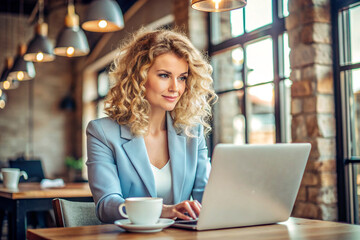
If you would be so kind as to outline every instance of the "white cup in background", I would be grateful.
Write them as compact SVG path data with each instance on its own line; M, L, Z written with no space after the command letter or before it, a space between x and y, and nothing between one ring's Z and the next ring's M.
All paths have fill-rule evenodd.
M147 225L156 224L160 217L162 210L163 198L141 197L134 197L132 198L126 198L124 203L119 206L119 211L122 216L129 219L133 224L142 225ZM126 210L126 214L124 211L124 206Z
M22 176L25 178L23 179L28 179L28 176L26 172L24 171L20 171L20 169L16 168L2 168L0 174L0 179L3 180L3 185L4 183L5 188L12 189L17 189L20 177Z

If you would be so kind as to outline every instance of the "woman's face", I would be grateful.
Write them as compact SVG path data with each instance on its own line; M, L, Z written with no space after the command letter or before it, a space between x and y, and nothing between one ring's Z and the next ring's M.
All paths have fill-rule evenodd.
M187 77L188 77L188 65L185 59L179 57L173 53L165 53L155 58L153 65L149 68L146 85L146 98L149 102L153 111L155 110L170 111L174 109L177 103L181 97L185 90Z

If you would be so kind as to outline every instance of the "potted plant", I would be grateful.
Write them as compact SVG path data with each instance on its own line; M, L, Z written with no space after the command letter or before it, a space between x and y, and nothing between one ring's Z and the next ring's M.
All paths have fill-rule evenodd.
M65 165L67 166L68 172L68 177L70 182L82 181L83 180L82 175L83 162L81 157L77 159L75 157L71 156L67 156L65 160Z

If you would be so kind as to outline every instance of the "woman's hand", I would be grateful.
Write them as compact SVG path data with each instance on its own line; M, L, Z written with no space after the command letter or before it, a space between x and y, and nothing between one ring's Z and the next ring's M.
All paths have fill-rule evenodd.
M196 219L200 212L202 206L201 205L197 200L191 201L187 200L175 205L163 205L163 207L161 217L164 218L178 218L186 220ZM185 213L189 213L189 216L185 215Z

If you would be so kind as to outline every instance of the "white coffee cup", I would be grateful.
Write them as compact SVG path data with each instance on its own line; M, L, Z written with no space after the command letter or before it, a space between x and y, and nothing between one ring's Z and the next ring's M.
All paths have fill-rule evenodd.
M141 197L133 197L131 198L126 198L124 203L119 206L119 211L122 216L129 219L133 224L142 225L149 225L157 223L160 217L162 210L163 198ZM126 214L123 210L124 206L126 210Z
M20 169L16 168L2 168L0 174L0 179L3 180L3 185L4 183L5 188L12 189L17 189L18 187L19 180L21 176L24 176L24 179L28 179L28 176L26 172L24 171L20 171Z

